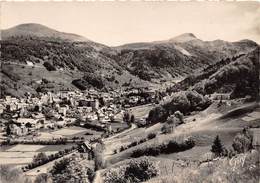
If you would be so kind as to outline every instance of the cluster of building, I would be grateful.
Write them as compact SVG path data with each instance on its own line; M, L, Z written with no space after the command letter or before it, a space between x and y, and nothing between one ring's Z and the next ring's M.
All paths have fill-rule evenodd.
M84 91L60 91L56 93L50 92L40 93L36 96L29 93L23 98L17 98L9 96L4 96L6 97L0 100L0 131L6 131L9 135L22 136L30 134L36 134L42 129L48 129L61 128L79 121L81 123L91 123L104 126L105 127L112 121L116 121L118 116L122 116L125 108L148 103L154 101L156 98L156 92L145 92L139 89L132 89L125 91L118 91L102 92L91 89Z
M100 122L104 123L108 122L113 118L115 114L121 112L121 104L114 104L115 93L103 93L92 90L84 92L74 91L63 91L55 93L48 92L46 93L41 93L37 96L33 96L29 94L24 98L18 98L7 96L0 100L0 131L7 131L10 135L21 136L34 133L42 129L52 129L58 127L63 127L67 125L72 124L78 119L88 122Z

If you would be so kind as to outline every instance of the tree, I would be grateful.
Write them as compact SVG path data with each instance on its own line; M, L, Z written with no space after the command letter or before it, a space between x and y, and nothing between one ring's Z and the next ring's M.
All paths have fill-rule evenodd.
M131 116L130 122L133 123L135 122L135 117L136 116L132 115Z
M7 136L11 135L11 130L10 125L7 125L6 130L6 132Z
M101 107L105 105L105 102L103 97L101 97L97 100L99 100L99 103Z
M43 66L49 71L56 71L56 69L52 64L48 62L44 62Z
M156 134L155 133L152 133L148 134L147 138L150 139L152 139L156 137Z
M123 121L127 123L129 123L130 119L130 114L127 112L125 112L123 117Z
M44 162L48 160L48 158L46 154L42 152L40 152L40 153L35 156L34 155L33 162L37 163L38 162Z
M162 122L166 120L168 116L168 113L166 109L165 111L165 108L161 106L157 106L159 107L156 107L150 111L148 116L147 121L148 121L153 124L153 123Z
M115 122L115 117L113 116L108 117L110 118L110 120L112 123Z
M64 158L59 161L56 161L54 164L53 169L52 167L51 173L52 175L61 174L62 172L65 168L69 164L70 160L69 158Z
M243 129L243 132L236 135L233 141L233 142L232 146L234 150L238 153L244 153L251 149L252 149L252 141L253 139L251 135L247 129Z
M211 148L211 153L212 151L215 155L216 156L221 156L224 152L224 148L218 135L217 135L215 139Z
M32 124L28 122L25 124L26 129L27 128L32 128Z

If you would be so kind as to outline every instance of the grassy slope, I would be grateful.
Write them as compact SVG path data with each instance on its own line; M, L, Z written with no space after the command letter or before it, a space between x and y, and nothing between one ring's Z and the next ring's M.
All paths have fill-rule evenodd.
M173 133L165 135L159 133L156 138L143 143L119 153L112 156L107 159L109 163L113 164L126 159L129 158L134 149L143 148L147 146L153 146L156 144L164 143L172 139L181 140L189 136L193 136L196 142L197 146L194 148L186 152L176 153L178 154L162 155L161 157L173 159L182 159L199 160L204 153L209 151L213 141L216 135L219 135L223 143L226 147L230 147L233 139L236 134L241 131L244 127L249 126L253 124L260 124L260 119L248 122L240 119L247 115L248 111L246 109L243 115L223 119L219 117L226 115L226 112L219 112L216 108L216 103L204 111L197 114L189 117L185 119L186 124L177 127ZM141 136L145 137L146 133L145 133L144 129L137 129L136 131L132 131L128 136L120 139L121 140L126 142L130 142L133 137ZM236 105L230 107L226 107L226 111L232 111L232 108L236 108ZM155 131L160 131L160 126L155 127L157 128L151 127ZM249 104L255 106L254 110L259 110L259 106L257 106L253 103ZM248 109L248 104L244 107ZM197 121L192 121L195 117Z

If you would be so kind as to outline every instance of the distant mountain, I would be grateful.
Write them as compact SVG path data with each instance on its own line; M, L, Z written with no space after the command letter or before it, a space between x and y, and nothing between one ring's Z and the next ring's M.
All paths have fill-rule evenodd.
M246 54L252 51L258 46L255 42L248 40L244 40L237 42L228 42L220 40L212 41L203 41L199 39L191 33L186 33L168 40L158 41L147 43L136 43L128 44L116 47L110 47L90 40L78 35L60 32L39 24L23 24L2 31L1 49L2 57L1 62L5 62L6 66L0 73L5 83L1 83L2 91L11 94L19 92L42 90L59 90L63 88L76 88L84 89L91 86L99 88L116 88L136 86L147 86L162 83L166 81L171 81L176 78L183 78L203 69L224 59L235 57L242 54ZM48 79L48 84L39 84L42 80Z
M177 42L181 43L182 42L186 42L194 40L198 39L197 38L194 34L190 33L185 33L183 34L182 34L169 40L171 42Z
M203 41L197 38L193 34L189 33L188 34L184 34L168 40L145 43L136 43L123 45L116 48L118 51L118 60L119 64L133 74L136 75L145 80L171 80L176 77L185 77L198 69L204 68L211 64L215 63L222 59L250 52L258 46L255 42L248 40L244 40L237 42L228 42L220 40L212 41Z
M82 41L81 36L59 32L37 24L25 24L3 31L3 40L1 40L2 68L0 72L1 81L1 94L22 95L26 92L34 93L37 91L55 91L65 89L83 89L91 87L95 87L100 89L105 88L116 88L124 86L139 85L146 86L148 82L141 80L124 69L115 61L116 51L107 46L88 40ZM48 82L42 84L42 81Z
M2 39L7 39L11 37L23 36L24 37L28 36L43 37L48 37L66 40L71 41L85 41L83 42L89 41L91 41L86 38L75 34L60 32L45 26L40 24L30 23L26 24L21 24L17 26L4 30L2 30Z

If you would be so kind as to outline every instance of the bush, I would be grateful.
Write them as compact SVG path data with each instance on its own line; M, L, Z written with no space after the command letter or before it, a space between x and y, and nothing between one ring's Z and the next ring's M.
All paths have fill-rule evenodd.
M173 132L173 128L174 128L173 124L171 124L165 123L161 129L162 133L164 134L168 134Z
M177 142L173 140L168 142L168 144L164 144L154 147L148 147L144 149L140 149L134 150L131 156L131 157L135 158L143 156L157 156L160 154L167 154L179 152L187 150L192 148L195 146L195 142L190 138L181 143L177 143Z
M74 182L80 182L89 183L90 180L93 180L93 171L91 170L86 166L84 166L80 163L78 161L75 157L71 157L69 158L65 158L62 160L58 162L56 162L52 170L50 171L52 176L53 183L57 183Z
M85 81L80 79L76 79L72 81L72 84L76 87L81 90L85 90L88 88L86 86L89 84Z
M126 183L124 182L131 183L137 183L146 181L158 175L159 175L159 173L158 168L148 159L147 158L137 161L134 160L130 161L129 165L125 167L121 167L116 169L112 169L105 174L105 178L104 182L107 183Z
M131 161L129 166L126 167L125 174L128 178L127 179L131 181L129 182L143 182L148 180L158 175L158 171L154 165L155 164L151 163L148 159L144 159L140 161L135 161L133 160Z
M48 62L44 62L44 64L43 64L45 68L49 71L56 71L56 69L52 64Z
M120 152L124 151L125 149L125 147L121 146L120 148Z
M154 133L150 133L147 137L148 139L152 139L156 137L156 134Z
M118 169L110 169L105 175L104 183L125 183L127 181L125 175L124 175L125 173L125 169L124 168L120 168Z
M176 118L178 118L180 122L180 124L184 123L184 116L180 111L176 111L174 114Z
M242 133L237 134L234 139L233 142L232 146L234 150L238 153L244 153L250 150L251 148L252 150L252 143L253 139L252 136L247 129L244 129Z
M40 153L36 155L33 157L33 161L34 163L43 162L47 162L48 160L48 158L45 153L41 152Z
M35 183L48 183L49 177L49 175L45 173L41 173L43 174L39 174L36 178L34 182Z

